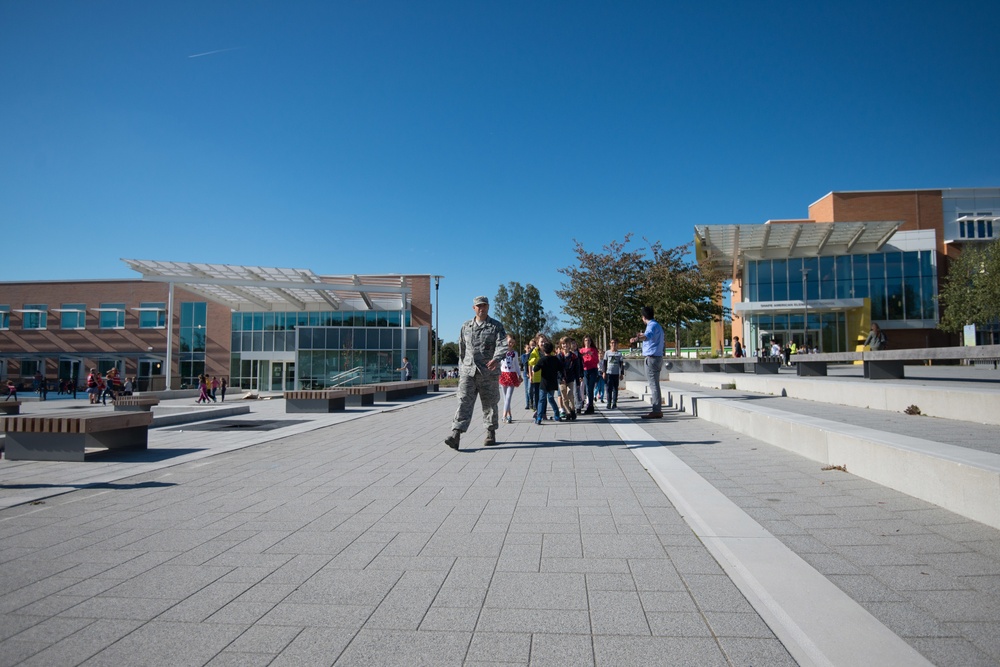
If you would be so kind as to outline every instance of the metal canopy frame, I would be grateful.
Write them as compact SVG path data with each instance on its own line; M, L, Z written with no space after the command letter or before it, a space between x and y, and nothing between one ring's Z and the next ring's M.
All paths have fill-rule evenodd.
M846 255L878 252L901 226L902 221L878 221L874 222L772 222L754 225L695 225L696 256L700 260L709 260L718 268L732 268L734 276L741 272L746 259L754 260Z
M296 269L235 265L128 259L122 259L128 266L142 275L144 281L168 283L166 360L166 390L171 389L174 286L229 308L233 311L275 311L380 310L404 312L412 300L411 288L404 276L365 276L359 275L321 276L308 269ZM400 328L404 327L406 318L400 317ZM405 350L405 335L402 339Z
M404 311L411 302L411 289L403 276L321 276L308 269L300 269L146 260L122 259L129 267L141 274L143 280L170 283L236 311L261 311L381 310Z

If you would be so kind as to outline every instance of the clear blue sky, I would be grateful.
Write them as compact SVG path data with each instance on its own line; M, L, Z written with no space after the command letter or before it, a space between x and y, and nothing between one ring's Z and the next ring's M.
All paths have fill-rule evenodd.
M529 2L240 1L1 0L0 9L0 217L5 249L0 281L135 277L119 257L307 268L323 273L425 273L445 275L440 292L442 338L453 341L476 293L493 296L501 282L532 283L541 290L545 308L558 312L559 268L573 263L573 238L594 250L630 231L671 246L692 241L694 224L760 223L768 219L805 217L808 205L832 190L1000 186L1000 2L595 2L586 0Z

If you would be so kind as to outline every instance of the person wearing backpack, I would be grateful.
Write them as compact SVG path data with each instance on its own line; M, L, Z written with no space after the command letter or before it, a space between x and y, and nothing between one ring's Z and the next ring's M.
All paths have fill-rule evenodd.
M887 339L885 334L877 323L873 322L870 328L870 333L865 341L864 345L869 347L873 351L877 351L887 349Z

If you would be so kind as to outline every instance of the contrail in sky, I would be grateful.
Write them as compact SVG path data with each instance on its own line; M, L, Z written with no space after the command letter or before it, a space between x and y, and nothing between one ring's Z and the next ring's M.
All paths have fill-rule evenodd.
M188 58L196 58L226 52L240 49L241 47L229 47L231 48L226 48L197 54L189 55Z

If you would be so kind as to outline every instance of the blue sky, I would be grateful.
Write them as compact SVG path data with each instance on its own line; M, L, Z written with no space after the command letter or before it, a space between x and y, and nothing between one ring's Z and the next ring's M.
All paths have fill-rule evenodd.
M441 273L440 318L443 339L454 340L475 296L513 280L539 287L546 309L558 312L559 268L572 264L574 238L593 251L628 232L673 246L692 241L694 224L760 223L768 219L805 217L809 204L832 190L1000 186L1000 2L677 3L671 2L445 2L317 1L167 2L3 0L0 4L0 213L6 251L0 281L135 277L119 257L306 268L322 273Z

